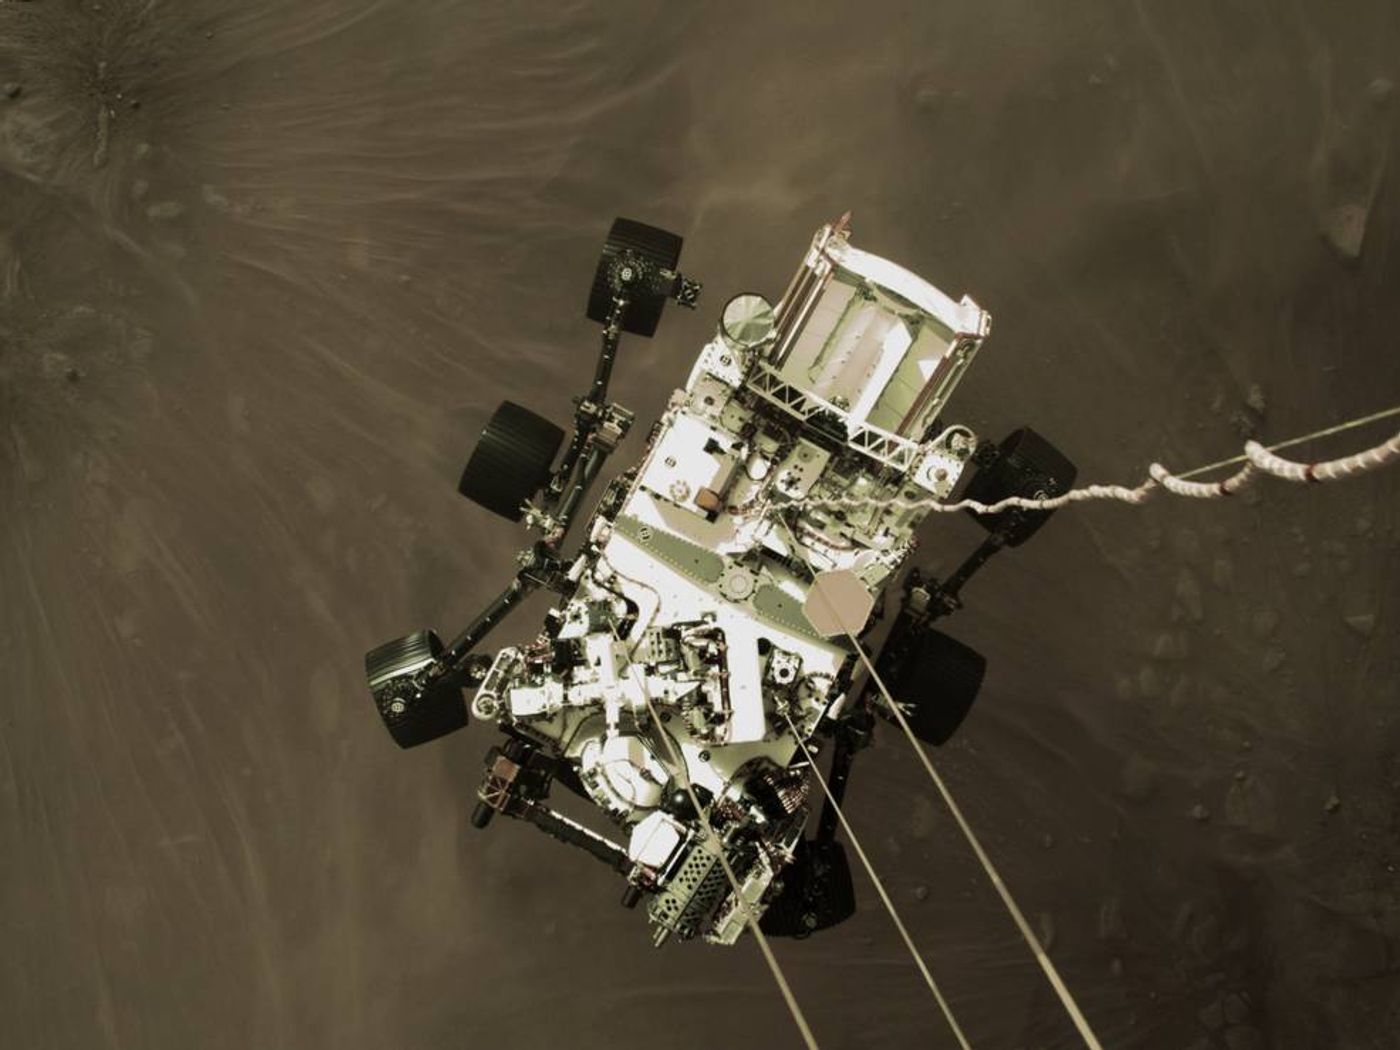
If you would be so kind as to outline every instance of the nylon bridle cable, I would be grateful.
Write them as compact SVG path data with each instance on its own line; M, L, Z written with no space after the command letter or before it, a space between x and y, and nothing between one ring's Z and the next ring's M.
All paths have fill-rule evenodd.
M1031 929L1022 912L943 780L934 767L899 706L894 700L856 636L844 623L821 587L813 588L835 621L843 624L843 630L920 760L926 771L1003 902L1085 1044L1093 1050L1103 1050L1101 1045L1057 970ZM787 533L793 553L804 563L815 581L816 574L787 522L779 516L778 521Z
M957 1021L948 1002L941 991L896 909L894 904L833 793L827 781L818 768L813 755L789 716L785 711L783 717L807 760L815 777L832 807L849 842L855 851L876 889L887 911L926 982L939 1007L963 1050L972 1050L971 1045Z

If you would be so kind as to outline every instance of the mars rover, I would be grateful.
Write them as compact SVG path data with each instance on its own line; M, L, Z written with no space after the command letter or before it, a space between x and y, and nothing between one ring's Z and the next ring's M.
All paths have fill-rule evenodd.
M568 446L562 429L526 408L505 401L489 420L460 480L461 495L539 534L518 556L515 579L450 645L424 630L378 647L365 657L369 684L380 715L399 746L414 747L466 725L469 713L498 724L506 739L489 750L472 822L482 829L498 814L525 820L613 866L626 879L625 905L645 901L657 944L672 936L733 944L752 916L769 935L802 936L847 919L855 907L849 863L837 835L837 811L854 758L888 706L864 672L855 646L882 618L887 588L898 602L874 666L918 737L934 746L948 741L968 713L983 679L984 658L931 625L960 606L960 587L995 552L1025 542L1050 512L1024 509L979 516L989 537L942 582L905 568L930 501L1057 496L1073 483L1074 467L1034 431L1022 428L1000 443L981 442L967 427L942 421L948 400L990 331L990 316L968 297L956 302L902 267L852 246L846 220L822 226L779 302L744 293L726 302L715 334L649 434L639 461L606 485L572 554L563 549L589 488L633 424L633 414L606 396L621 335L652 336L667 300L694 308L701 286L678 271L680 236L619 218L605 241L586 312L604 328L593 385L576 405ZM513 606L539 587L559 596L534 641L486 655L476 648ZM612 830L601 834L550 806L555 784L595 804ZM811 754L830 750L827 800L812 832Z

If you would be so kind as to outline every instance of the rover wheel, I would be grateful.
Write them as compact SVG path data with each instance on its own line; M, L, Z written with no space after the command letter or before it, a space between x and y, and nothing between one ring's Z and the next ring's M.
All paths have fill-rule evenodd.
M523 502L535 495L548 480L551 466L564 437L563 430L548 420L513 402L504 401L488 421L461 476L457 491L482 506L512 521L521 520Z
M679 235L626 218L617 218L612 225L598 263L588 301L586 313L589 319L601 324L606 322L612 306L611 269L615 260L623 251L630 251L658 269L676 270L684 239ZM646 337L654 335L665 301L665 296L652 291L637 296L630 304L623 318L623 331Z
M365 664L368 683L379 714L392 738L401 748L410 748L436 739L465 726L469 719L459 686L439 680L426 687L420 685L421 675L442 651L443 646L437 635L430 631L419 631L384 644L366 654Z
M849 863L843 845L837 841L821 842L803 840L797 847L795 859L781 874L783 887L758 922L762 931L771 936L802 938L814 932L839 924L854 915L856 908L855 893Z
M1015 431L998 445L998 456L989 466L979 469L963 494L964 498L988 504L1013 496L1036 498L1062 495L1072 487L1077 471L1073 463L1038 433L1027 427ZM989 515L970 512L977 521L990 531L1002 531L1008 546L1020 546L1041 527L1055 511L1034 511L1015 508Z
M924 628L887 668L879 668L881 677L900 706L914 734L924 742L940 746L951 738L968 715L980 689L985 674L986 660L980 653L942 632Z

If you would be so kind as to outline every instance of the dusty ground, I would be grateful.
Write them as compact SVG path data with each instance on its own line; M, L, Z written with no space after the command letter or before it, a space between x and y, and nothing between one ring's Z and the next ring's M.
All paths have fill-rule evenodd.
M377 724L360 678L365 648L423 624L452 633L503 580L518 533L454 496L454 478L484 419L503 396L564 419L592 368L594 331L581 314L595 253L611 217L623 213L684 232L687 269L708 283L707 310L669 314L656 341L627 345L614 391L646 427L732 291L780 292L815 225L851 207L860 243L990 307L997 330L961 393L961 419L992 435L1029 421L1076 457L1085 480L1132 480L1155 457L1182 468L1232 453L1246 430L1276 439L1400 401L1396 132L1400 10L1388 2L959 0L937 5L529 5L351 0L0 2L0 764L0 1028L8 1045L39 1048L684 1047L796 1045L796 1036L755 949L649 948L641 915L620 910L613 875L518 825L475 834L464 824L488 732L478 727L425 750L399 754ZM1399 1046L1400 475L1305 491L1273 485L1230 505L1076 509L976 581L954 631L990 655L984 699L942 766L1108 1047L1379 1048ZM1075 1038L1014 931L898 740L885 739L853 781L851 812L977 1047L1068 1047ZM954 1045L869 887L857 920L780 954L824 1048ZM944 566L977 532L962 519L929 529L929 559Z

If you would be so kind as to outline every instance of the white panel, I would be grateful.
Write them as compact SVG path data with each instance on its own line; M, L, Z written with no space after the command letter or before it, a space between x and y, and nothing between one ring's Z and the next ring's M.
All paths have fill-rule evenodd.
M652 451L639 484L654 494L698 514L703 512L693 502L702 488L722 493L728 486L736 465L736 458L730 450L734 438L714 429L696 417L679 412ZM720 451L705 451L707 445L719 445Z

